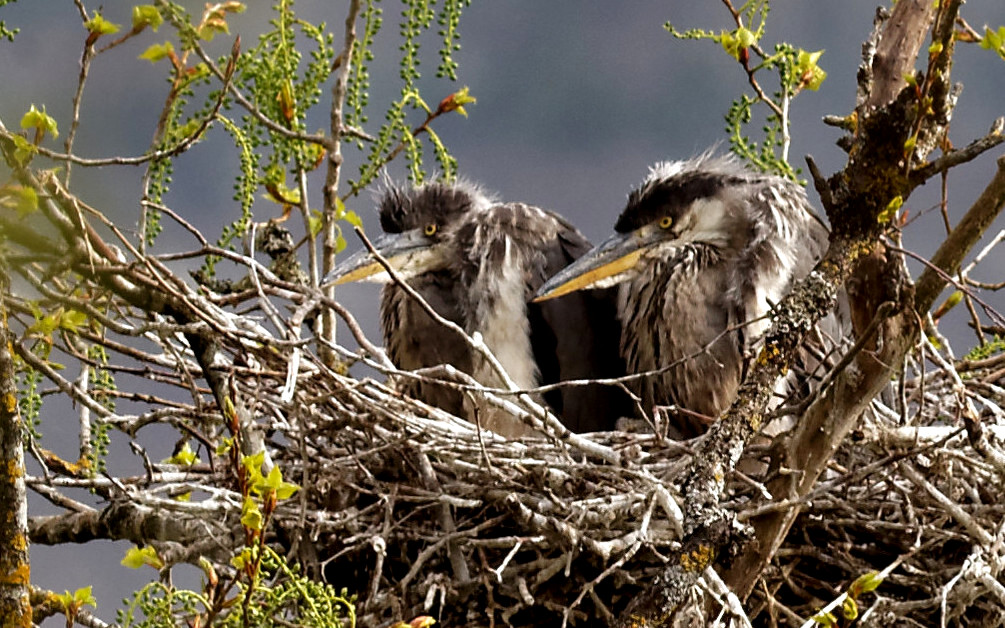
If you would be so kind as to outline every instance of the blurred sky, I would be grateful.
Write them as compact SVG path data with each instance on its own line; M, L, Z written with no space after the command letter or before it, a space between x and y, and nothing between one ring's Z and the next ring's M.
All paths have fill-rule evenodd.
M724 116L732 101L748 89L739 66L713 43L675 41L662 27L668 20L679 28L732 29L732 23L722 2L685 0L597 2L578 0L477 0L462 15L458 83L432 78L438 61L435 36L424 38L422 94L432 105L464 84L478 100L466 119L454 114L435 121L435 129L460 162L461 173L507 199L532 203L563 213L595 242L610 231L629 190L643 179L649 165L659 160L686 158L724 139ZM854 105L856 68L877 4L860 0L817 2L774 0L763 46L782 40L808 50L826 50L819 65L829 73L820 91L801 94L793 104L791 162L800 167L811 153L827 176L842 166L844 154L834 143L840 132L819 123L824 114L846 115ZM66 137L84 34L72 1L21 1L0 10L0 19L23 30L14 43L0 42L0 119L11 129L31 104L45 105ZM164 28L97 58L85 94L75 152L86 157L141 154L148 145L167 90L166 68L135 59L147 46L169 36ZM165 201L213 238L239 214L231 185L238 163L226 137L215 129L206 140L176 161L173 189ZM118 566L128 544L101 542L78 548L32 547L33 582L58 591L94 584L101 617L111 620L119 599L153 576ZM959 147L984 134L994 119L1005 114L1005 61L987 51L965 44L957 52L954 79L965 85L952 125L951 140ZM136 228L142 170L122 167L85 170L75 166L72 186L85 201L105 211L123 230ZM399 92L397 19L403 3L383 0L385 27L378 37L372 70L370 132L383 118L382 106ZM905 245L923 255L931 255L943 232L937 210L938 188L932 185L915 193L906 204L913 216L924 215L906 230ZM958 220L990 179L999 149L949 176L949 214ZM343 287L338 296L359 317L371 337L379 338L376 313L379 289L371 285ZM327 22L340 43L347 1L301 0L295 5L304 19ZM251 2L248 13L230 18L231 29L249 49L269 16L269 2ZM977 29L1005 24L1005 5L999 0L972 0L964 6L964 16ZM74 457L75 430L60 438L60 415L46 407L42 428L66 457ZM195 247L192 238L169 223L157 246L162 252ZM946 328L960 353L974 342L961 311ZM369 232L379 230L369 193L347 203L362 215ZM128 25L131 3L109 0L102 3L106 19ZM1005 255L998 251L976 275L980 280L1001 281ZM175 437L167 433L160 443L148 444L153 460L168 456ZM310 119L310 129L327 128L328 93ZM354 179L361 155L349 148L346 176ZM275 205L257 203L256 218L263 221L276 213ZM231 39L222 36L212 44L215 55L228 51ZM320 186L314 177L312 205L320 206ZM987 295L990 303L1004 310L1001 295ZM51 511L33 498L32 514ZM180 3L198 13L204 3L189 1ZM403 180L404 169L396 164L391 176ZM129 457L124 440L114 450ZM766 74L764 89L774 87Z

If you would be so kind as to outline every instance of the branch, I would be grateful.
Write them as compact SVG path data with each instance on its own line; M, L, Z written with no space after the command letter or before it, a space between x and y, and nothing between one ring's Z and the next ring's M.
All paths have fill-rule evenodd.
M1005 207L1005 155L997 160L998 168L992 180L932 257L931 264L947 275L956 276L965 257ZM918 279L915 295L916 308L920 313L930 309L938 295L947 283L945 278L931 268L926 268Z

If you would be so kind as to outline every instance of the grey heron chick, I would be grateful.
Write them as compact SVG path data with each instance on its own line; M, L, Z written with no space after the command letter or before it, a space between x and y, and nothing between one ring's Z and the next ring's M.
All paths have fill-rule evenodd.
M639 379L637 387L646 409L673 404L686 410L674 426L680 438L701 434L733 402L753 351L767 327L766 313L786 295L795 281L807 275L827 248L828 231L813 213L802 187L784 178L750 171L731 157L718 157L707 153L691 160L660 163L652 167L646 180L629 195L626 206L615 223L615 234L546 282L537 293L538 302L583 289L620 285L618 309L623 328L621 351L629 374L665 369L660 374Z
M524 390L568 380L623 376L624 364L619 353L620 327L616 314L616 293L612 290L587 291L546 303L528 303L538 286L589 249L591 245L572 225L553 212L520 203L497 203L474 184L464 182L455 184L429 183L415 187L389 187L380 198L378 210L384 234L373 242L376 250L441 316L458 324L467 334L479 333L517 386ZM325 280L341 283L363 280L384 283L380 308L382 330L390 359L399 368L410 370L449 363L489 387L501 384L487 363L473 354L465 340L431 318L363 249L343 262ZM570 430L578 432L612 429L618 416L630 412L625 393L612 386L590 385L563 388L545 393L544 399ZM433 382L410 381L405 392L506 436L527 435L531 430L510 414L473 405L461 392Z

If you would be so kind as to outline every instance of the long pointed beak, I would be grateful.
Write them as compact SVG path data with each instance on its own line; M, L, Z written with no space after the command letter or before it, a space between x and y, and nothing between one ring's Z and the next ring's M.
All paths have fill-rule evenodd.
M395 234L384 234L373 240L374 250L396 270L407 276L411 276L425 270L432 258L430 254L432 247L430 242L418 229ZM337 285L358 281L367 280L382 283L390 281L383 266L364 248L350 256L336 266L324 279L322 284L333 283Z
M637 231L629 233L617 233L592 249L544 283L537 291L533 301L538 302L562 296L581 289L605 287L618 283L628 277L627 273L636 267L642 255L652 242Z

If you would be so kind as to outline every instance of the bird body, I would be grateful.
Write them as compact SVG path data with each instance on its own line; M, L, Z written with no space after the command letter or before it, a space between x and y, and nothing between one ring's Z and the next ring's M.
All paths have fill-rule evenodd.
M543 305L528 303L535 290L548 278L591 247L575 228L555 213L521 203L496 203L471 183L448 185L433 183L409 189L391 188L381 198L378 210L386 237L374 245L438 314L458 324L469 335L477 332L520 390L565 380L619 376L625 371L618 350L620 334L613 291L585 293ZM488 363L472 351L466 341L433 320L398 284L385 283L381 307L382 326L390 359L400 368L410 370L449 363L490 388L503 384ZM619 390L610 387L588 386L549 392L544 397L572 431L591 431L610 428L625 404ZM461 392L436 383L421 381L409 384L406 392L458 415L480 421L482 426L507 436L519 436L531 431L521 422L503 411L474 404ZM363 267L374 265L362 254L346 261L332 274L342 280L363 278ZM389 277L372 269L364 278L386 282Z
M732 159L705 155L692 160L656 164L640 187L632 192L614 228L617 233L539 289L539 300L587 287L620 285L618 310L623 329L621 351L628 373L659 372L640 379L636 387L645 407L675 405L687 411L675 427L678 436L691 437L701 432L733 402L750 359L768 324L765 314L788 293L793 283L807 274L826 249L827 231L812 213L802 188L780 177L751 172Z

